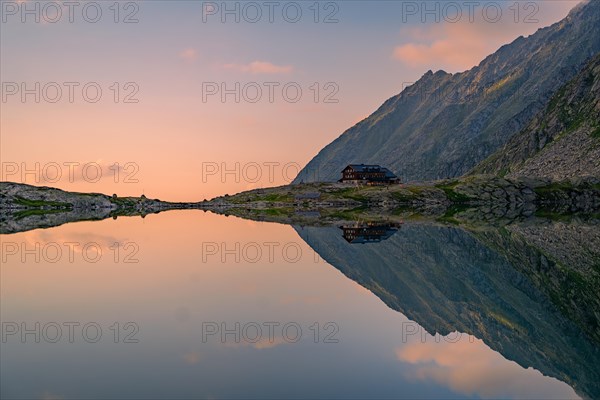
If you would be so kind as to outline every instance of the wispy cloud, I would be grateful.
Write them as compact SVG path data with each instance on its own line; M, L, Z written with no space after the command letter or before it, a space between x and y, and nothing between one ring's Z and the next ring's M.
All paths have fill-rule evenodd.
M251 342L244 340L237 342L228 342L222 343L223 346L229 348L233 348L250 347L259 350L270 349L282 345L291 343L287 341L282 337L270 337L266 336L261 338L255 342Z
M200 356L198 352L192 351L183 355L182 358L186 363L192 365L197 364L200 360Z
M198 57L198 51L192 48L188 48L186 49L185 49L179 53L179 57L187 61L193 61L197 59Z
M289 65L283 66L276 65L270 62L262 61L255 61L248 64L236 64L232 63L223 65L223 68L238 71L243 73L256 74L289 74L293 72L293 67Z
M504 19L494 23L484 20L480 17L472 22L465 18L456 23L447 23L427 24L417 27L406 28L401 31L402 36L407 38L406 42L395 47L392 54L395 59L412 68L443 69L449 72L464 71L477 65L480 61L503 45L515 39L520 35L526 36L534 33L537 29L550 24L564 17L567 13L577 2L559 2L544 2L540 7L531 22L520 21L516 23L512 15L506 11Z
M462 32L457 25L445 26L440 33L441 39L437 39L427 43L412 42L396 47L393 52L394 58L413 68L420 67L432 69L444 69L452 71L465 70L470 68L477 64L487 53L491 52L493 48L489 41L467 32ZM424 32L417 32L416 36L422 37Z

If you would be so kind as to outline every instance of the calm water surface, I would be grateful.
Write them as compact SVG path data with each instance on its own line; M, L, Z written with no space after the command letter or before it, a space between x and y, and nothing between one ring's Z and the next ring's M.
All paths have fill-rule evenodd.
M299 227L250 221L195 211L181 211L135 218L76 223L11 235L2 235L1 300L2 333L1 396L8 399L217 398L575 398L595 393L593 344L549 306L537 289L484 241L454 228L407 223L382 241L364 244L347 242L340 228Z

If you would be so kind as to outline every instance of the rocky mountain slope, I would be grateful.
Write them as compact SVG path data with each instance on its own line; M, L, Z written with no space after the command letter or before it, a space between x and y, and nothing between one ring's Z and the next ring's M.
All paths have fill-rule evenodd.
M600 51L600 1L595 0L578 6L563 20L526 38L520 37L486 58L476 67L463 73L451 74L442 71L428 72L416 83L385 102L375 113L351 128L322 150L299 174L293 183L337 180L343 167L351 163L369 163L385 165L405 180L427 180L459 176L466 173L505 144L515 134L521 131L535 115L543 109L552 95L579 72L588 60Z
M551 100L545 111L536 116L524 130L515 136L500 150L475 168L474 173L499 175L513 177L549 178L555 180L568 180L585 177L600 177L600 53L570 82L562 88Z

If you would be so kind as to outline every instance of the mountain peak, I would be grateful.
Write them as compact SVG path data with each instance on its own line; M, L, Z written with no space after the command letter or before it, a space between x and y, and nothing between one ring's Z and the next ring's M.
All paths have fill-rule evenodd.
M583 11L592 10L600 10L600 1L596 0L595 1L591 0L584 0L579 3L571 9L567 17L567 18L571 18L579 14Z

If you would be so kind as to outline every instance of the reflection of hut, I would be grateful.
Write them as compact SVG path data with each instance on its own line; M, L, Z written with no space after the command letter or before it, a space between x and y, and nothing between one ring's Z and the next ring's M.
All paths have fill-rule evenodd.
M338 182L347 182L364 183L368 185L381 185L396 184L400 183L400 179L387 168L376 165L352 164L346 167L342 172L342 177Z
M343 236L349 243L354 244L376 243L387 239L397 232L400 226L399 224L391 223L368 223L364 224L348 225L339 227L343 230Z

